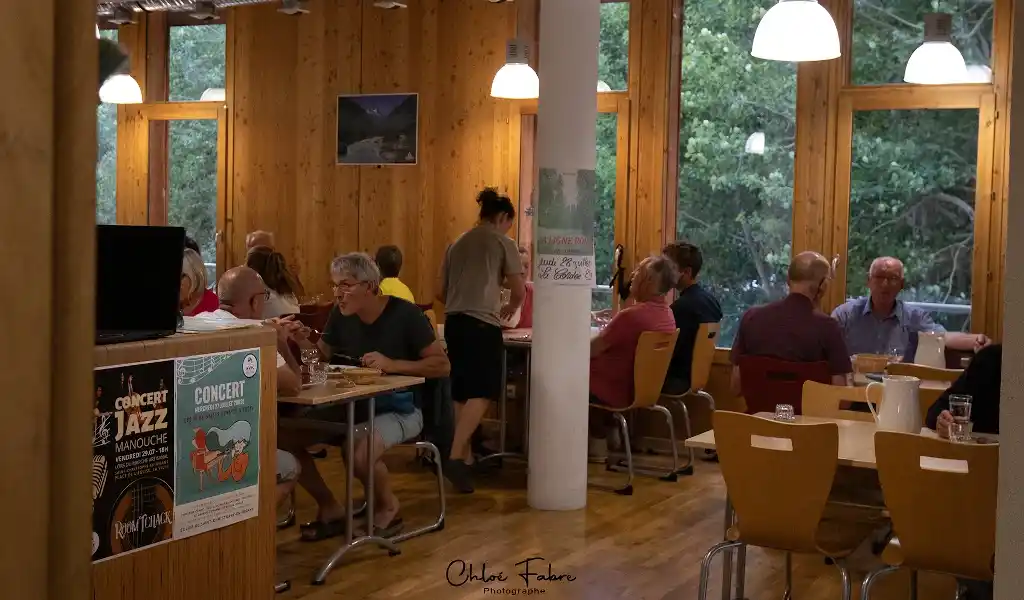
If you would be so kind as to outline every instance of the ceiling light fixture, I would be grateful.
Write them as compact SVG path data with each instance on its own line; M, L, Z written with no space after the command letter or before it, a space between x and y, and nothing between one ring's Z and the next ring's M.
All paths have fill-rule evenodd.
M205 102L224 102L226 99L226 92L224 88L207 88L201 95L200 101Z
M506 51L506 64L499 69L492 82L491 91L491 96L496 98L515 99L535 99L539 97L539 77L532 67L528 63L528 50L524 42L519 39L508 40Z
M830 13L815 0L781 0L763 15L756 29L750 55L762 59L786 62L808 62L834 59L841 56L840 42L837 27Z
M112 15L108 19L110 23L117 25L127 25L134 24L134 14L130 9L124 6L118 6L113 9Z
M290 15L309 14L308 4L308 0L282 0L282 7L278 9L278 12Z
M195 3L195 7L190 16L195 19L203 21L213 20L217 19L217 12L216 7L212 1L206 0L202 0Z
M756 131L748 137L745 143L745 153L750 154L763 155L765 150L765 142L766 140L764 132L760 131Z
M401 2L394 1L388 0L378 0L374 2L373 6L378 8L389 9L407 8L407 5Z
M117 74L112 76L104 82L99 91L100 101L109 104L137 104L142 102L142 92L138 83L131 75L125 74Z
M952 25L952 16L947 13L929 13L924 15L924 41L913 53L907 63L903 80L908 83L930 85L963 83L968 80L968 71L962 53L951 43Z

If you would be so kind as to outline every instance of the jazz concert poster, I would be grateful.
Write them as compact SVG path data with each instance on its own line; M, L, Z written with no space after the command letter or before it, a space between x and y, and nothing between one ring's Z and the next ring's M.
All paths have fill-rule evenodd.
M257 516L259 465L260 349L253 349L177 359L175 376L177 404L176 412L174 537L187 537L236 523Z
M92 555L95 562L171 540L173 533L174 493L173 489L174 397L174 360L166 360L103 368L94 371L94 410L92 481L93 514Z

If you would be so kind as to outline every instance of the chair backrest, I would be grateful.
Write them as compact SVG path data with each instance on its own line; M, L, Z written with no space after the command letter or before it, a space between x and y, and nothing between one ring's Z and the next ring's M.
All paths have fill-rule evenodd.
M436 338L438 330L437 327L437 320L435 312L431 309L428 309L423 312L430 323L432 330L435 334Z
M886 368L886 372L891 375L897 375L917 377L922 380L953 382L963 373L963 369L943 369L912 363L892 363Z
M720 323L702 323L698 330L694 343L691 366L691 372L690 391L694 392L704 389L707 385L709 378L716 346L720 331Z
M871 412L861 412L842 408L843 402L851 402L863 405L865 411L868 403L875 405L876 411L882 400L882 386L865 386L861 387L843 386L836 386L807 380L803 385L802 396L802 414L807 416L868 422L875 422Z
M740 373L742 394L746 403L747 413L752 414L759 412L774 412L776 404L791 404L796 414L802 414L802 401L803 385L805 381L816 381L822 383L829 383L831 379L827 362L802 363L786 361L770 357L746 355L741 357L738 362Z
M641 407L654 405L658 402L679 333L677 329L671 332L665 332L645 331L640 335L634 357L634 399L631 407Z
M741 540L753 545L795 552L817 552L816 533L832 487L838 460L838 426L834 423L808 424L784 423L744 414L718 410L713 415L714 434L722 473L735 511Z
M995 544L998 460L999 444L953 444L946 441L917 435L880 431L875 434L876 461L882 489L904 560L903 565L911 569L936 571L971 579L992 580Z

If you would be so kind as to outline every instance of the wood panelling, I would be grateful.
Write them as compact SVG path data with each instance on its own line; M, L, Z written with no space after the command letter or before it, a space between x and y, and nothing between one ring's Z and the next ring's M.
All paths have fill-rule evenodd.
M406 255L402 277L421 301L434 295L436 269L446 245L476 220L475 194L486 185L508 190L515 185L507 179L513 156L507 151L512 103L489 98L490 80L504 61L504 41L515 34L516 5L434 0L412 3L404 10L382 10L356 0L315 0L309 16L289 19L270 6L237 8L229 21L231 97L231 222L228 227L229 261L236 264L244 258L244 235L255 228L274 231L279 246L299 270L309 290L327 291L329 259L341 252L359 250L372 252L381 244L398 244ZM336 165L336 99L339 94L419 92L418 165L385 167Z

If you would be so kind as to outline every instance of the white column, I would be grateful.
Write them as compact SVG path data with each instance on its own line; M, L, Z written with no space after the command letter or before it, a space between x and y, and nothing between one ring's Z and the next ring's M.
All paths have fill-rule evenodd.
M537 263L543 257L535 250L535 287L529 454L528 503L534 508L545 510L575 510L586 506L590 320L591 288L586 285L567 285L565 279L541 278ZM540 95L538 113L537 154L540 170L550 169L564 175L580 171L594 171L596 150L596 96L600 11L600 0L542 0L540 4ZM575 180L565 177L564 195L575 194ZM538 217L543 213L546 199L543 192L538 195ZM538 251L541 245L540 232L534 232ZM534 218L535 225L542 226L541 218Z
M1011 81L1014 118L1010 118L1010 148L1009 189L1004 280L1003 343L1000 412L1000 457L998 503L995 600L1019 600L1024 589L1024 571L1019 567L1024 553L1024 428L1024 316L1021 311L1024 306L1024 236L1016 235L1024 229L1024 104L1021 100L1024 96L1024 32L1018 28L1014 36ZM1015 23L1024 23L1024 2L1015 2L1013 7Z

